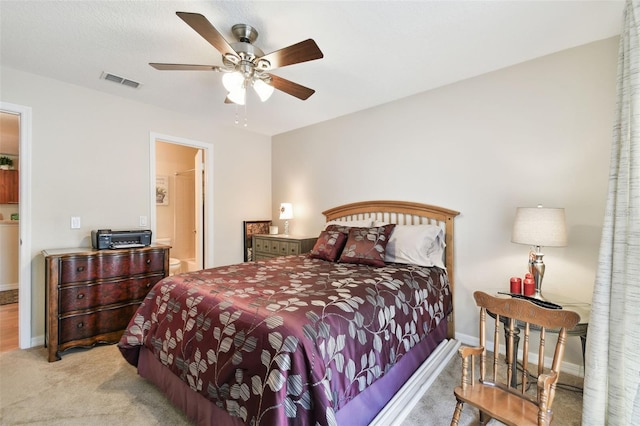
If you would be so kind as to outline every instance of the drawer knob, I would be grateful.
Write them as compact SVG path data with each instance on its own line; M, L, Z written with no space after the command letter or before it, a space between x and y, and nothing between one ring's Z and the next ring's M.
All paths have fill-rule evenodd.
M151 263L151 259L147 259L146 262L146 264L150 264Z
M84 298L84 294L82 293L78 294L77 297L78 299L82 299Z
M85 323L81 322L77 324L77 328L79 328L79 329L84 327L84 324Z
M86 269L85 268L84 266L80 266L77 268L77 272L82 272Z

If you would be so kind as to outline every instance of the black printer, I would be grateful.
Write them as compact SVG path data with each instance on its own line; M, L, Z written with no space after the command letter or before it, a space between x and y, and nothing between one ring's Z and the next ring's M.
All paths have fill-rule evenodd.
M113 231L109 229L102 229L100 230L92 230L91 235L92 245L94 249L112 249L135 248L145 247L151 245L152 230L121 230Z

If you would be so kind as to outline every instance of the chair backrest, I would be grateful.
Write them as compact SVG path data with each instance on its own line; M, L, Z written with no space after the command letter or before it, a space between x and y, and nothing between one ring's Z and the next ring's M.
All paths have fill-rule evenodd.
M499 383L503 386L511 387L513 382L521 381L520 391L524 397L530 384L529 357L531 330L539 331L537 374L532 376L539 376L549 371L557 373L551 375L550 389L549 394L544 396L545 401L540 401L541 395L540 389L536 388L536 396L528 398L545 406L545 410L550 410L555 396L555 388L559 373L564 351L567 329L571 329L581 320L577 313L562 309L546 309L527 300L505 297L495 297L477 290L474 295L477 304L480 308L480 344L484 349L480 357L480 369L479 376L481 382L488 382ZM487 314L495 318L492 371L491 379L486 376L487 367L486 362L486 318ZM558 334L553 358L549 367L545 369L545 342L547 331ZM521 364L522 374L513 380L514 363L517 362L518 355L514 350L514 344L517 330L522 350ZM500 337L504 329L506 350L506 374L499 375Z

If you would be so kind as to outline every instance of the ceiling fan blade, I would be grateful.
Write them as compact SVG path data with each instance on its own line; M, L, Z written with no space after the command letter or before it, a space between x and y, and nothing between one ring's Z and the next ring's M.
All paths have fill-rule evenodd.
M273 69L299 63L323 58L323 54L313 39L308 39L298 43L270 53L261 57L260 59L264 59L270 62L268 69Z
M235 56L239 56L226 40L203 15L195 13L183 12L176 12L177 15L197 32L223 55L230 54Z
M202 65L180 64L156 63L149 63L149 65L158 70L181 70L204 71L220 71L220 67L211 65Z
M302 100L305 100L315 93L315 90L306 87L286 79L277 76L272 74L268 74L271 78L271 85L275 88L288 94L298 98Z

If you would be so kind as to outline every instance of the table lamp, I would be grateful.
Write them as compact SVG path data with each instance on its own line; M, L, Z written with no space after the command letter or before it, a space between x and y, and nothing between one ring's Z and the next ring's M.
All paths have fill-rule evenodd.
M279 219L284 220L285 220L284 230L284 234L287 235L289 234L289 224L288 220L293 218L293 208L291 203L281 203L280 210L280 214Z
M529 208L521 207L517 208L513 228L512 237L511 242L533 246L530 252L529 268L534 278L535 284L535 292L532 297L537 299L544 300L541 291L541 285L545 270L545 266L543 260L544 255L541 251L541 247L545 246L552 247L563 247L567 245L567 237L565 221L565 213L563 208L545 208L540 205L537 207Z

